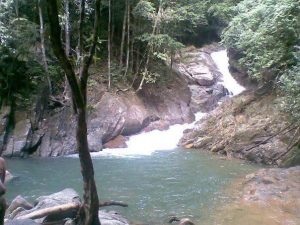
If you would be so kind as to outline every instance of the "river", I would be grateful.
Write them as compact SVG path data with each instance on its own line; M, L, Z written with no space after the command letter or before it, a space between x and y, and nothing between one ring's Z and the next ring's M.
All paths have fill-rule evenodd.
M128 149L106 149L99 153L92 153L95 170L95 176L101 200L112 200L123 201L129 204L129 208L110 208L118 211L131 221L140 221L152 224L165 224L170 216L187 217L191 218L196 224L201 224L202 219L213 218L215 210L219 205L231 200L225 191L232 182L245 175L256 170L257 166L236 160L228 161L205 152L183 150L176 147L184 129L191 127L194 124L172 125L168 131L154 131L133 136L127 141ZM8 168L17 178L7 185L8 190L7 195L8 200L13 199L16 195L21 194L29 200L33 200L39 196L53 193L68 187L73 188L82 194L82 183L79 164L77 156L46 159L28 159L24 160L14 159L8 160ZM211 54L224 77L222 82L233 95L237 94L244 90L243 87L239 86L231 76L228 70L228 59L225 50ZM205 115L197 113L197 120Z

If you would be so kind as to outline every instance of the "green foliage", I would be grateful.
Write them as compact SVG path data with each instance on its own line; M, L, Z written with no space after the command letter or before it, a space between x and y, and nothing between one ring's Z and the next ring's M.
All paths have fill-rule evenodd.
M299 103L300 95L300 50L298 50L295 54L295 59L297 60L297 64L290 69L286 71L280 80L282 85L281 86L285 94L284 98L283 105L287 112L291 114L293 118L294 118L299 121L300 117L300 101Z
M260 0L256 1L250 0L243 0L236 8L237 16L233 18L223 35L223 41L228 48L232 48L239 52L241 56L239 61L240 65L246 69L249 75L259 80L264 79L263 75L265 71L272 71L272 73L277 74L294 64L295 62L292 52L294 45L299 41L300 19L300 2L297 0Z
M43 71L40 65L33 61L27 61L19 60L16 55L11 53L7 47L0 46L0 53L1 51L0 58L0 105L4 104L11 104L12 101L16 101L16 99L28 98L30 94L33 90L36 85L38 85L38 80L39 74Z

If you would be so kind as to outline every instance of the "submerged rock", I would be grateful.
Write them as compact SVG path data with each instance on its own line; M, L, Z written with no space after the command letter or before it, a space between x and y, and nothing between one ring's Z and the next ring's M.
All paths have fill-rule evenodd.
M287 169L278 168L266 169L262 169L255 173L249 175L242 180L241 184L235 185L233 188L240 191L235 197L235 201L226 205L219 210L220 213L217 214L215 224L226 225L241 225L239 224L248 225L258 224L265 225L296 225L300 224L300 198L299 200L300 192L300 166Z
M179 225L195 225L191 220L187 218L184 218L179 221Z

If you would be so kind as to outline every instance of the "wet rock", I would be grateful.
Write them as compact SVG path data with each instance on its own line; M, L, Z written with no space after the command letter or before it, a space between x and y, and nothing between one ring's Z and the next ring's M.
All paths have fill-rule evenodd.
M30 203L25 199L21 196L19 195L13 200L9 206L6 211L6 218L14 218L16 213L16 209L18 212L22 211L29 210L33 208L33 205ZM18 209L18 208L22 208L23 210Z
M220 79L221 75L216 66L213 60L210 55L212 46L208 46L201 49L192 48L191 50L187 51L183 50L181 53L181 57L177 57L177 59L174 65L174 71L185 79L188 84L191 93L191 97L190 106L194 113L200 111L205 112L209 111L213 109L217 106L218 101L227 94L227 93L223 85L218 83L219 78Z
M126 219L116 212L114 211L101 211L103 210L99 211L99 220L100 218L101 225L129 225L129 223Z
M27 138L31 131L31 124L29 119L26 119L26 114L22 113L24 117L19 121L15 124L15 127L13 133L9 139L7 145L6 149L2 152L2 155L8 157L16 156L20 156L24 153L21 152L26 148L27 142Z
M80 199L78 193L77 193L72 189L65 189L61 191L47 196L42 196L36 199L34 206L32 209L24 210L18 213L14 213L14 210L9 216L8 214L8 218L13 219L17 219L18 217L26 215L30 213L38 210L69 203L75 203L80 204ZM73 218L77 213L76 209L75 211L70 211L66 213L58 213L55 215L48 216L48 217L35 220L36 221L41 222L45 220L46 221L54 221L61 220L65 218Z
M40 225L40 223L36 223L35 221L28 219L20 220L17 219L13 220L9 220L4 223L4 225Z
M120 135L118 136L112 140L111 140L104 145L104 148L126 148L127 146L126 141L129 139L121 135Z
M187 218L184 218L179 221L179 225L195 225L191 220Z
M158 121L152 122L150 125L143 129L144 132L149 132L155 130L159 130L161 131L166 130L170 127L169 123L165 122L167 121L162 121L160 120Z

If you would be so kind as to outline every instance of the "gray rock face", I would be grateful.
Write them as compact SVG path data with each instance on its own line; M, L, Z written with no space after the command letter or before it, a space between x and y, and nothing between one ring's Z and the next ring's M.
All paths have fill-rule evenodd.
M291 157L287 153L288 145L292 140L295 131L288 125L290 124L284 113L278 110L278 102L275 95L267 95L258 97L250 91L226 100L209 115L198 122L193 129L186 130L180 142L180 145L188 148L203 149L233 157L244 159L258 163L271 165L272 164L285 166L286 165L299 165L299 160L294 159L288 163L286 159ZM295 147L295 151L299 152L299 148ZM299 154L295 152L295 155Z
M194 113L200 111L204 112L209 111L215 108L219 100L226 95L226 90L222 84L218 84L218 81L221 75L216 66L210 55L213 49L213 46L207 46L202 49L198 49L190 47L182 51L180 55L177 59L174 64L174 71L186 80L191 93L191 97L190 106Z
M21 156L22 152L22 150L26 147L27 143L27 138L31 131L31 126L30 121L27 117L26 119L26 113L23 113L24 118L23 116L22 120L16 122L15 127L15 128L11 137L9 138L5 151L2 152L3 156Z

